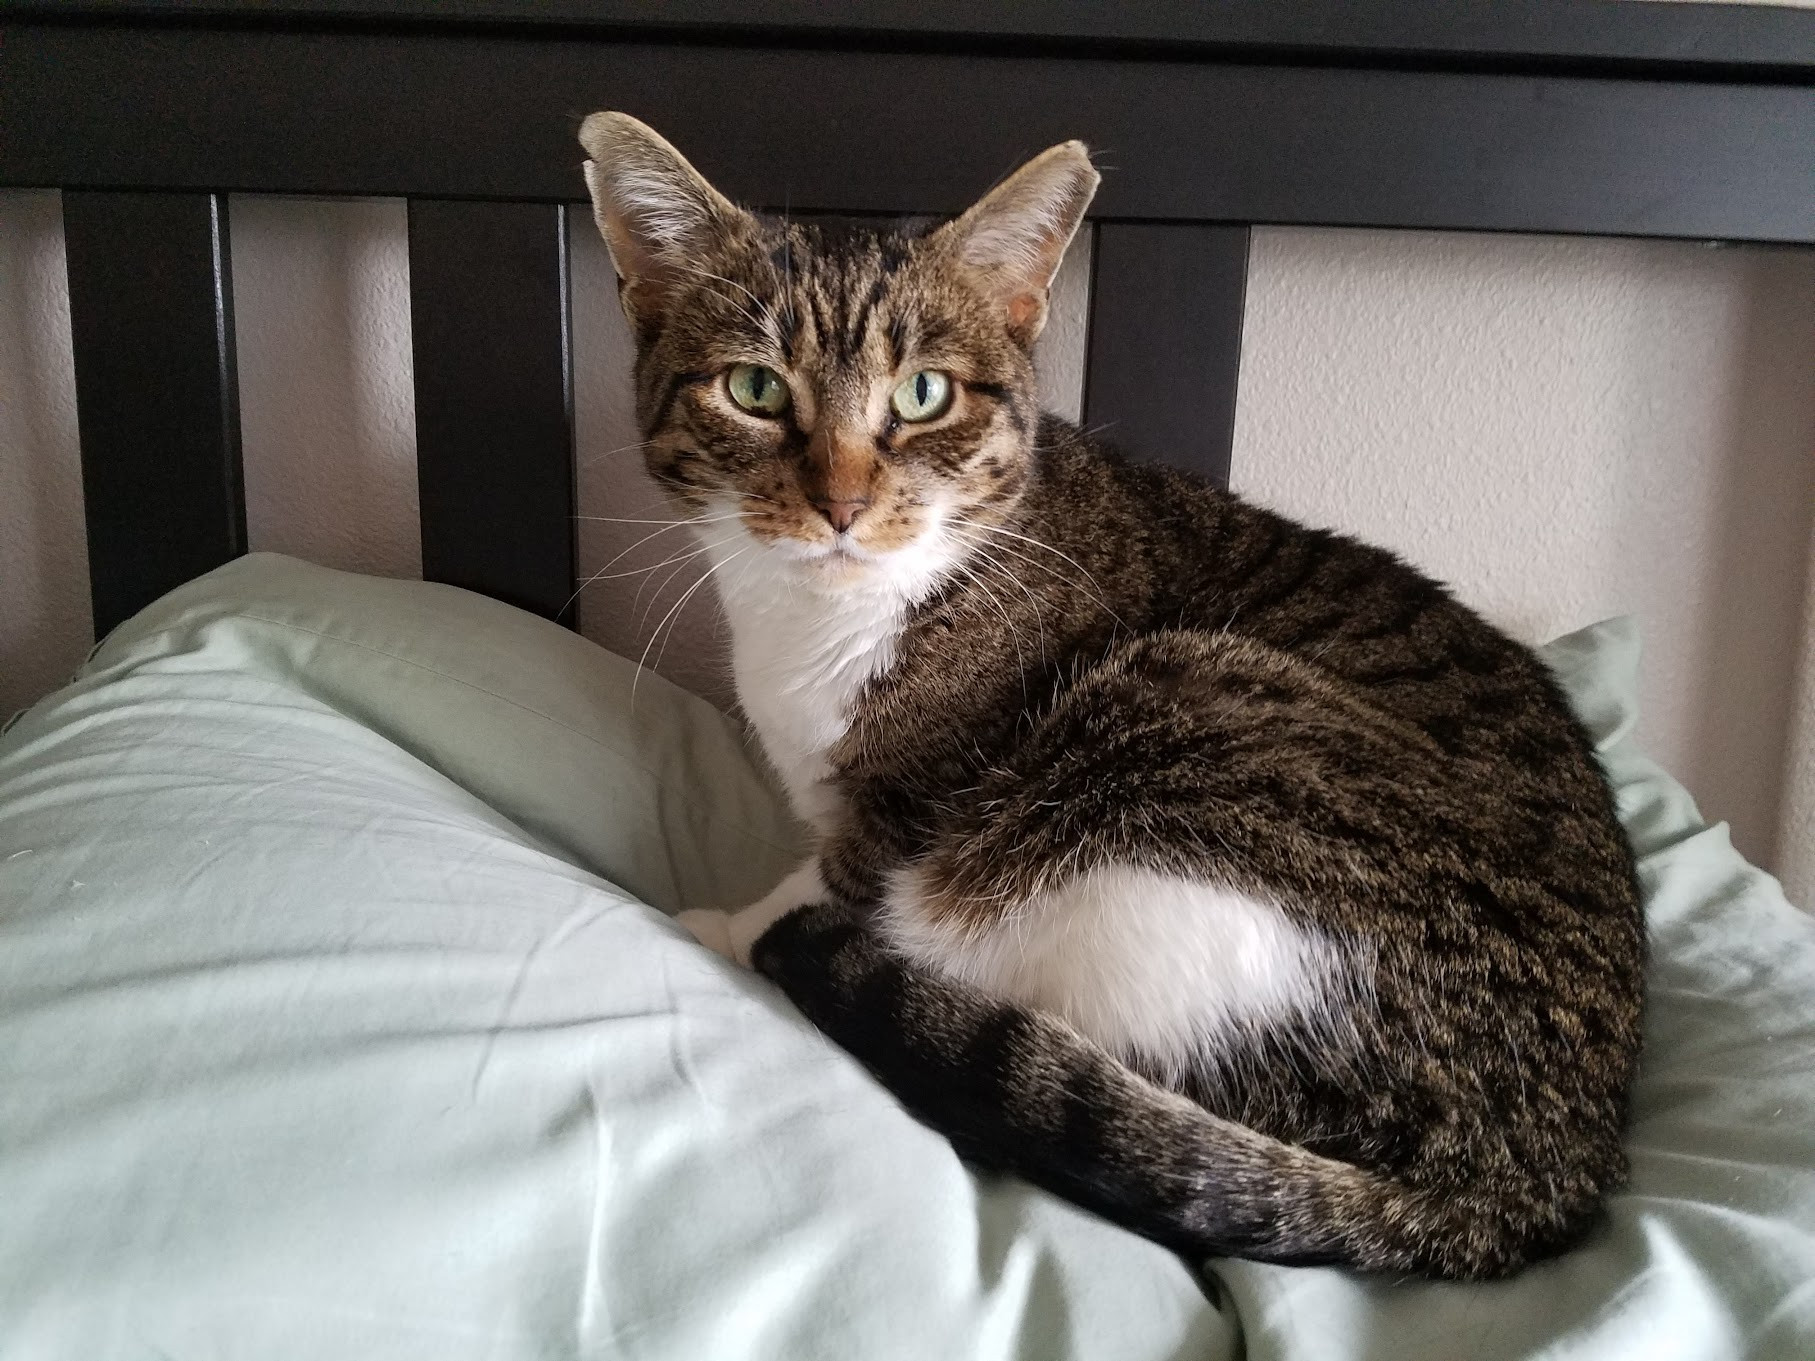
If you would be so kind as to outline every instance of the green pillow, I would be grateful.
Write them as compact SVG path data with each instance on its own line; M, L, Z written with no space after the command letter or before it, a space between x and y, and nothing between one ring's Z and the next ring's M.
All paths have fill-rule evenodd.
M1204 1278L1170 1255L1018 1182L976 1177L762 981L706 953L649 907L728 906L760 896L798 855L798 834L733 725L706 705L553 625L451 588L360 578L257 555L191 583L115 632L73 685L24 714L0 741L0 1357L723 1358L1220 1357L1815 1356L1815 931L1630 744L1637 639L1617 620L1553 644L1548 654L1596 735L1641 859L1654 935L1651 1026L1633 1128L1634 1184L1587 1247L1505 1284L1464 1288L1216 1262Z
M767 890L796 854L795 830L728 721L707 705L646 675L568 632L483 598L440 586L359 578L265 555L237 561L163 600L109 637L75 684L27 711L0 740L0 1358L44 1358L528 1358L1179 1357L1221 1354L1231 1333L1186 1267L1166 1253L1017 1183L982 1183L758 979L709 954L648 906L731 905Z

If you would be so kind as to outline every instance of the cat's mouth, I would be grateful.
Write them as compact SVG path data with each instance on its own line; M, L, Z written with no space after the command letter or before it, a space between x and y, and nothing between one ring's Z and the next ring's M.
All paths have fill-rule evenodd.
M776 540L794 561L807 567L843 570L858 567L876 567L884 564L900 550L911 545L914 539L892 536L880 543L861 535L862 525L852 529L833 533L787 534Z

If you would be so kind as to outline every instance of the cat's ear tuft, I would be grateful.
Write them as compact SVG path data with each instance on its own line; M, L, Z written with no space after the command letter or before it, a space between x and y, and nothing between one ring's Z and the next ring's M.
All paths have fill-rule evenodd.
M1101 179L1083 144L1075 140L1056 145L1027 162L954 221L939 230L951 241L959 262L1003 307L1008 331L1020 344L1030 347L1044 325L1051 283Z
M584 119L578 137L589 158L583 168L597 223L609 249L620 283L620 297L633 322L650 320L667 306L678 283L694 269L704 249L748 220L748 216L712 187L671 144L641 121L621 112L597 112Z

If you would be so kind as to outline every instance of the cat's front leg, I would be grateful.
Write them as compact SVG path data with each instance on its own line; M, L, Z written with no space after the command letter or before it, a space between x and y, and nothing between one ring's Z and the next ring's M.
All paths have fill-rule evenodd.
M747 968L755 942L777 920L798 908L824 900L826 889L820 870L818 856L807 859L759 901L735 912L704 909L687 910L677 915L676 920L703 945Z

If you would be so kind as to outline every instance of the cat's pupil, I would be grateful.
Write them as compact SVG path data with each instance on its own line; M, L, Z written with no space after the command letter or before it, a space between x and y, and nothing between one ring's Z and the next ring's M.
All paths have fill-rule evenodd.
M754 401L760 404L764 399L767 381L765 372L759 368L752 375L750 379L751 394Z
M916 375L915 386L915 395L917 404L924 405L928 402L930 385L925 372Z

